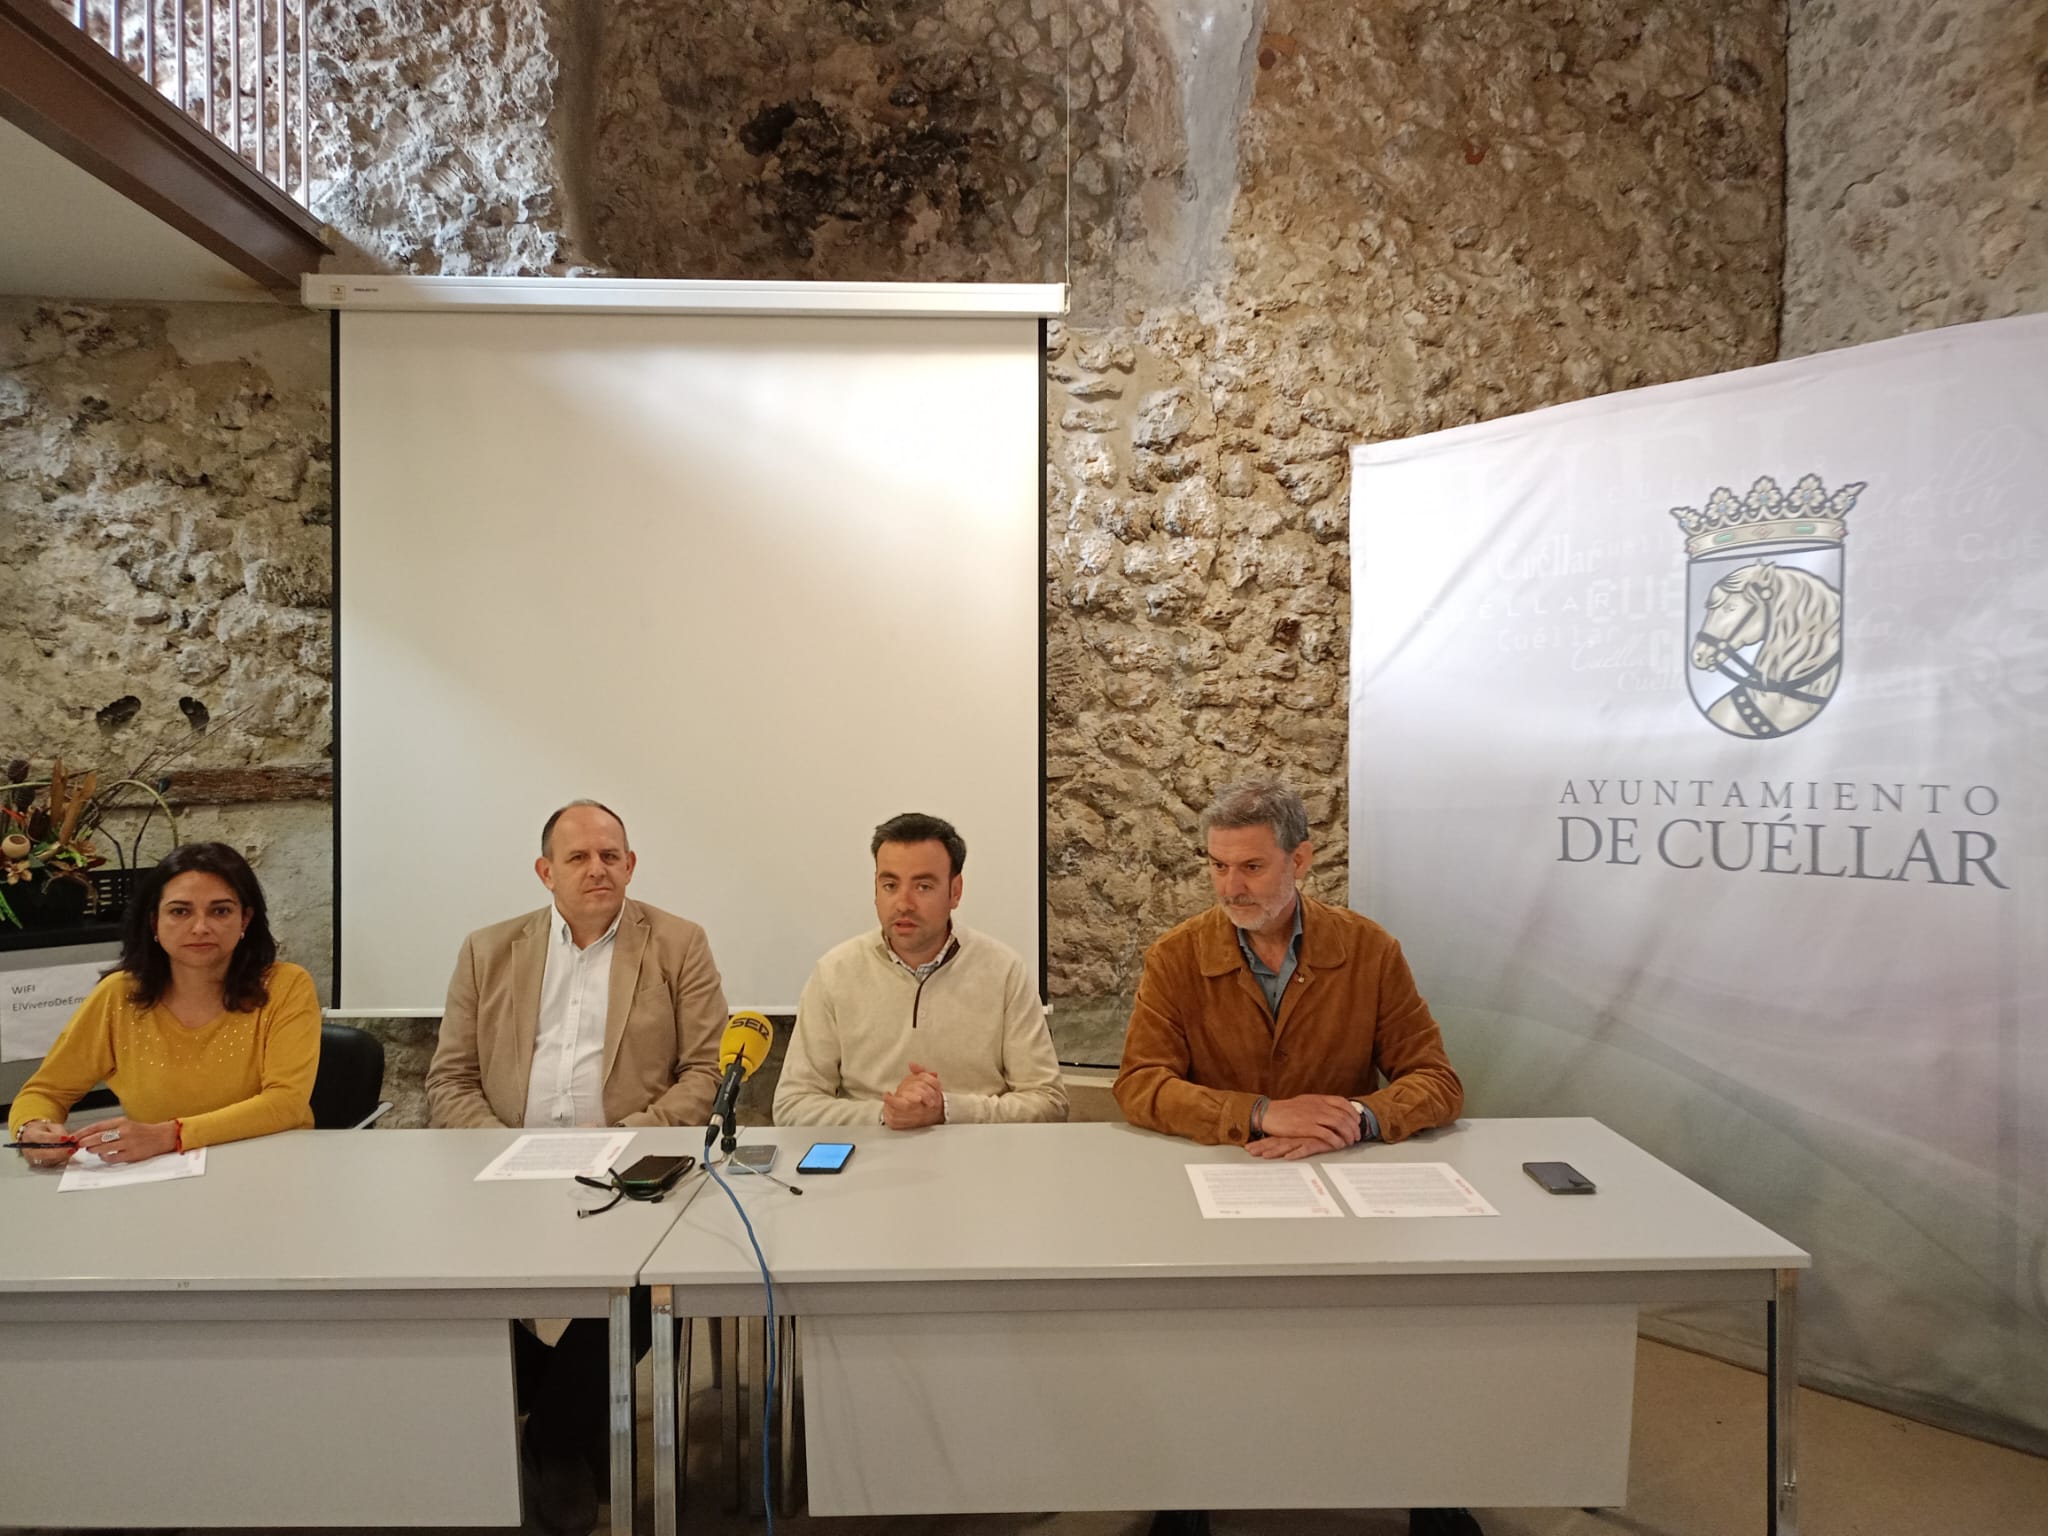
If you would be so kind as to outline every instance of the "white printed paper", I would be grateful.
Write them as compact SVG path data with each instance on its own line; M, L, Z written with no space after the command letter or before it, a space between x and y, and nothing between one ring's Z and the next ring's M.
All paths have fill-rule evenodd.
M633 1131L563 1132L532 1133L518 1138L476 1176L475 1182L514 1180L567 1179L580 1175L596 1178L612 1168L633 1139Z
M111 1187L167 1181L202 1176L206 1170L207 1149L201 1148L186 1152L165 1154L134 1163L108 1164L89 1151L79 1151L65 1164L58 1186L59 1192L102 1189Z
M1398 1162L1342 1163L1325 1168L1354 1214L1363 1217L1494 1216L1499 1212L1447 1163Z
M67 1022L100 979L109 964L104 958L91 961L0 971L0 1061L33 1060L46 1054Z
M1204 1218L1341 1218L1342 1212L1326 1185L1313 1169L1301 1163L1260 1162L1245 1164L1186 1164Z

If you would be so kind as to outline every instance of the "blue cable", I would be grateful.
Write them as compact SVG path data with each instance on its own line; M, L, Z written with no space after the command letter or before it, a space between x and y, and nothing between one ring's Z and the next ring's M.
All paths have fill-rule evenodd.
M761 1433L761 1473L763 1500L768 1536L774 1536L774 1515L770 1475L772 1422L778 1376L778 1352L772 1280L754 1230L743 1206L717 1166L707 1157L704 1161L705 1169L727 1195L741 1219L760 1268L766 1300L767 1374ZM736 1376L739 1362L735 1358L730 1367Z

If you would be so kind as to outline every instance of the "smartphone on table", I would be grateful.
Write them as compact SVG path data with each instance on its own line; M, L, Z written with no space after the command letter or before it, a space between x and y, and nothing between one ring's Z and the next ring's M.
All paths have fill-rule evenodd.
M1566 1195L1591 1194L1596 1192L1596 1185L1567 1162L1557 1161L1535 1161L1522 1164L1523 1170L1548 1193Z
M676 1184L696 1163L693 1156L648 1155L640 1158L617 1174L618 1185L632 1198L647 1199L665 1192Z
M836 1174L842 1171L856 1148L850 1143L822 1143L813 1144L797 1165L797 1173L802 1174Z

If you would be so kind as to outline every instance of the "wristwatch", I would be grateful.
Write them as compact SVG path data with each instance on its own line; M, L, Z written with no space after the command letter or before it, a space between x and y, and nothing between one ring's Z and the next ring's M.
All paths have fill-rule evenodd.
M1359 1133L1361 1141L1366 1139L1369 1131L1374 1127L1369 1111L1362 1101L1352 1098L1351 1103L1353 1108L1358 1112L1359 1120Z

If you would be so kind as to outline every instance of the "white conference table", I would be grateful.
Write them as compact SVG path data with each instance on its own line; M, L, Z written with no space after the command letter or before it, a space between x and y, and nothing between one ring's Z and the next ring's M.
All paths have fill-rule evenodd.
M0 1159L0 1398L8 1428L0 1438L0 1526L517 1525L521 1519L510 1319L608 1317L611 1327L612 1529L630 1533L633 1507L630 1299L642 1266L682 1205L624 1203L590 1220L574 1213L600 1197L567 1181L473 1182L517 1131L299 1131L210 1149L203 1177L61 1194L55 1174L30 1170L15 1153ZM699 1148L702 1132L641 1131L627 1155Z
M1617 1506L1625 1502L1637 1309L1648 1304L1761 1301L1770 1312L1769 1530L1792 1536L1796 1525L1793 1418L1796 1278L1809 1256L1592 1119L1466 1121L1394 1146L1365 1146L1314 1161L1448 1162L1500 1211L1495 1217L1204 1220L1184 1165L1250 1161L1242 1148L1207 1148L1118 1125L747 1130L784 1148L775 1172L806 1189L801 1199L759 1179L732 1177L773 1272L777 1315L799 1318L810 1507L814 1514L906 1514L1076 1509L1503 1506ZM672 1316L763 1316L757 1261L728 1199L706 1190L683 1212L642 1269L655 1312L656 1532L671 1536L677 1520ZM1600 1186L1594 1196L1549 1196L1520 1171L1523 1161L1568 1160ZM842 1175L799 1178L796 1159L818 1140L852 1140L859 1148Z

